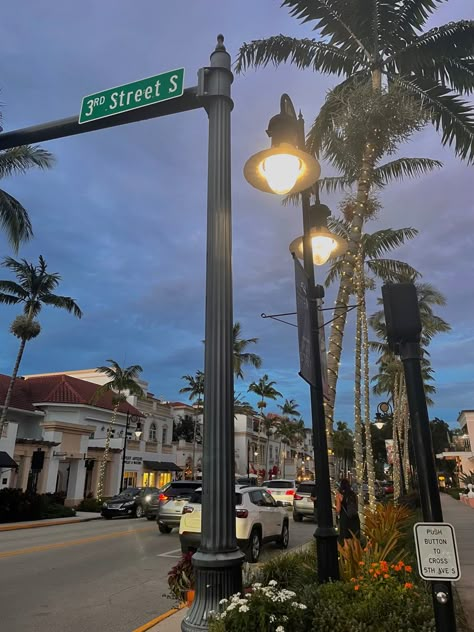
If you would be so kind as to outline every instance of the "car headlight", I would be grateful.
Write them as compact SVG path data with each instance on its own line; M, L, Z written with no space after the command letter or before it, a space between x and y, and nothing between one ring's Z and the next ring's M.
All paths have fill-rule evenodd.
M128 507L134 505L134 501L129 501L124 503L123 502L122 507Z
M146 502L150 502L152 498L151 494L149 494L145 496L145 500Z

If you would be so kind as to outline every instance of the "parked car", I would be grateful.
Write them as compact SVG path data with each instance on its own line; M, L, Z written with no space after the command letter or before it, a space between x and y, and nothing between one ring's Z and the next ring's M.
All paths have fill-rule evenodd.
M172 481L159 490L159 494L155 497L153 497L148 507L148 515L153 514L156 516L156 520L160 533L165 534L169 534L173 528L179 527L181 515L184 506L191 497L194 491L202 486L202 481L196 481L182 480L180 481Z
M296 484L294 480L280 479L272 479L272 480L263 482L262 487L272 495L276 501L281 501L285 506L289 506L293 505L293 499L296 489Z
M125 489L120 493L103 503L101 514L104 518L109 519L119 516L128 516L136 518L140 518L144 516L148 505L151 500L154 493L159 491L157 488L148 487L142 488L136 488L134 487Z
M281 503L277 501L261 487L236 486L235 493L236 530L237 542L249 562L257 562L260 555L262 544L273 541L277 543L281 548L287 548L289 541L289 521L287 511L283 508ZM199 547L201 535L201 489L197 489L190 501L184 507L180 522L179 533L181 548L183 553L195 550Z
M305 482L300 482L293 497L293 518L295 522L301 522L305 516L306 517L314 519L314 501L310 499L314 491L315 481L309 481Z
M394 492L394 484L393 480L389 480L387 481L383 481L382 484L383 489L384 487L385 494L393 494Z

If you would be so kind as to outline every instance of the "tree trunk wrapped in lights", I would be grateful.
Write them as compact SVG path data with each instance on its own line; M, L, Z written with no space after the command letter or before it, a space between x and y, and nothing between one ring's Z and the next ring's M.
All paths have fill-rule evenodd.
M403 376L401 368L396 380L394 405L393 416L393 429L392 433L393 443L393 463L394 499L394 503L397 504L401 494L401 481L400 454L400 447L398 439L400 434L399 430L401 411L401 405L403 390Z
M370 412L370 377L369 354L368 328L365 295L365 283L361 283L364 291L359 300L360 304L362 339L364 378L364 417L365 439L368 489L369 505L370 509L374 510L376 505L375 490L375 475L372 442L372 426ZM364 270L362 265L361 270L364 282Z
M361 391L362 377L361 369L362 351L361 321L358 310L356 325L355 350L355 375L354 398L354 440L356 471L357 490L358 494L359 514L361 523L362 530L364 526L364 502L363 481L364 467L363 448L362 425L362 395ZM360 292L362 258L362 252L359 245L359 252L356 257L356 265L354 279L356 294L358 296Z

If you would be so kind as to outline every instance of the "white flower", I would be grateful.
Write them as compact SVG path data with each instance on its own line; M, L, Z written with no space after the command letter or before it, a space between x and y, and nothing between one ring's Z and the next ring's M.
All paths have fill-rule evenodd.
M276 632L285 632L285 630L283 626L279 626L276 628Z
M269 586L277 586L278 582L275 580L270 580L268 583Z
M249 611L249 607L246 605L241 605L239 609L239 612L244 612L244 613Z
M236 608L237 606L238 605L234 602L232 603L228 606L226 610L229 611L230 611Z
M306 610L307 608L308 607L304 604L300 603L298 607L302 610Z
M219 601L219 605L223 605L229 602L228 601L226 598L224 598Z
M270 619L269 617L270 623L274 623L276 620L276 616L274 615L270 615Z

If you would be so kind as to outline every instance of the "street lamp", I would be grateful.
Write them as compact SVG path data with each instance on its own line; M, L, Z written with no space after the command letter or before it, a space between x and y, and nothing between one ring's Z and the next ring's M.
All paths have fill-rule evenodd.
M384 427L388 418L392 419L393 423L393 410L389 402L380 402L377 407L377 411L375 416L376 420L373 424L380 430ZM401 445L398 427L394 426L397 446L397 448L400 472L400 481L402 496L406 493L407 488L406 487L405 475L403 465L403 461L401 451ZM396 456L394 453L394 459Z
M141 417L137 415L132 415L127 409L125 433L123 449L122 454L121 475L120 484L120 492L122 492L124 487L124 472L125 468L126 452L128 436L128 431L130 424L136 424L136 427L134 433L137 440L139 440L142 434Z
M319 163L306 150L303 116L297 116L289 95L283 94L280 103L280 112L270 120L267 132L272 142L271 148L257 153L248 160L244 168L244 176L251 185L264 192L291 194L301 192L304 236L292 242L290 248L296 257L302 256L308 284L312 372L310 387L317 498L316 508L318 525L315 532L317 551L318 577L321 582L339 579L337 535L333 525L332 503L324 405L323 382L318 318L316 308L316 298L322 298L324 291L321 286L315 287L314 263L320 265L339 252L343 246L342 240L328 231L326 222L329 210L316 199L316 205L311 208L309 188L318 180L320 173ZM285 171L282 155L295 157L299 160L297 172L294 166ZM274 155L278 162L279 168L267 162Z

